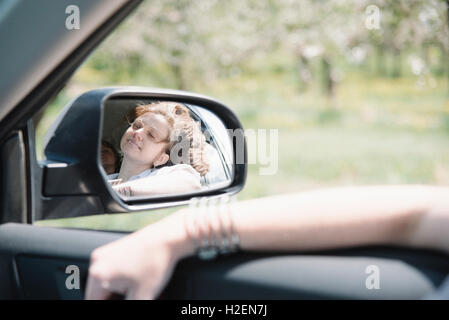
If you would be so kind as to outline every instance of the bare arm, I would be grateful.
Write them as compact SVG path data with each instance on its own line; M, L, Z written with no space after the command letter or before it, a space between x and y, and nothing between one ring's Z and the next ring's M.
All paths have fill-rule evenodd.
M413 247L432 248L449 252L449 188L424 186L379 186L330 189L244 201L236 204L231 212L234 226L240 237L242 249L255 251L268 250L313 250L373 244L383 244L402 245ZM155 298L167 281L177 261L183 257L194 254L193 242L189 237L184 224L183 213L187 209L183 209L164 219L120 240L95 250L92 256L92 264L90 269L87 293L87 298L105 298L110 291L123 293L132 298ZM111 284L108 288L100 287L104 281ZM128 248L142 248L130 252ZM154 277L146 276L150 272Z
M234 227L240 238L240 245L243 250L261 251L266 250L276 250L280 251L293 250L302 251L368 245L400 245L421 248L431 248L449 252L449 188L444 187L421 186L386 186L352 187L318 190L243 201L234 205L231 212ZM180 251L184 255L192 254L192 247L185 233ZM181 211L166 219L173 224L181 224Z
M434 248L449 252L449 188L424 186L380 186L376 187L356 187L321 190L248 201L238 204L233 212L234 223L241 240L241 248L249 250L262 250L266 249L285 250L308 250L372 244L387 244Z

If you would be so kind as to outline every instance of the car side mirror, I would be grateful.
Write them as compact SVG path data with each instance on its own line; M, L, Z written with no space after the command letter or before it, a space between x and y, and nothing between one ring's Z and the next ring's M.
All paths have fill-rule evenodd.
M67 105L47 133L44 143L45 160L41 162L42 172L42 185L40 197L35 197L35 220L82 216L107 213L120 213L169 207L187 204L195 197L214 197L237 194L243 187L246 179L247 163L246 143L242 126L236 115L225 105L208 97L181 91L132 87L116 87L92 90L79 96Z

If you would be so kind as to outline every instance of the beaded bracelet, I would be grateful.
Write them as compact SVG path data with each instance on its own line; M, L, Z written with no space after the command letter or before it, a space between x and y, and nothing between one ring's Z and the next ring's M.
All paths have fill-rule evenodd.
M234 201L228 196L221 196L223 197L210 199L204 198L199 199L197 198L192 199L189 205L190 209L186 212L185 219L185 224L187 232L192 240L196 251L200 259L207 260L215 258L219 253L224 254L236 251L238 250L240 241L238 235L234 229L231 212L231 206Z

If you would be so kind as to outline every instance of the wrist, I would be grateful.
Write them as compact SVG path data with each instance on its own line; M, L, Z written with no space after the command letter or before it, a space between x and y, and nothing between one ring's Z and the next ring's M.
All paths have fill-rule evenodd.
M166 218L167 228L170 228L171 240L169 243L175 255L179 260L185 257L195 255L195 247L186 228L185 224L184 215L183 211L179 211Z
M154 245L155 241L165 247L169 252L172 259L176 262L179 260L188 256L194 255L195 249L186 229L183 218L182 212L178 211L163 219L143 229L142 230L142 235L148 234L153 235L146 239L149 245Z

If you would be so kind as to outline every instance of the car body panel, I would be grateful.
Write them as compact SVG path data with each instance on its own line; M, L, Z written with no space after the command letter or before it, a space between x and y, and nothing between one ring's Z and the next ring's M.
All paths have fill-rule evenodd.
M102 24L114 13L128 1L126 0L60 0L56 1L50 0L31 1L23 0L2 1L0 9L5 11L0 17L0 42L2 46L0 53L0 69L2 73L0 80L0 95L2 99L0 110L0 120L4 118L25 96L66 58ZM81 20L80 29L70 30L64 27L68 16L65 9L74 3L79 7ZM42 13L45 13L45 19L42 19Z

